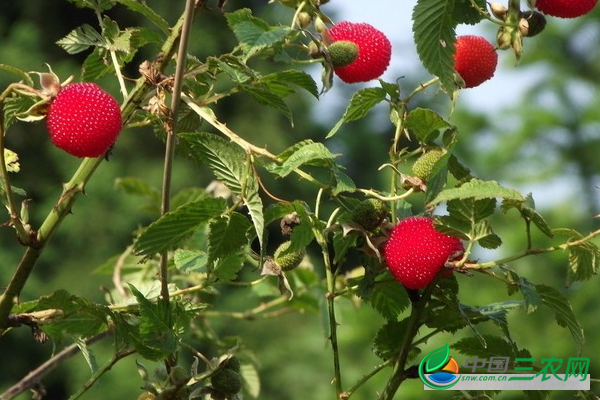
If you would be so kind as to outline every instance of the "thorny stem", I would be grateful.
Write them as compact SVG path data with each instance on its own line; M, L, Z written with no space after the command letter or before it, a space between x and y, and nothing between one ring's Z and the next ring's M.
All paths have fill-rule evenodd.
M384 362L376 366L373 370L366 374L362 377L349 389L344 392L340 395L340 399L344 399L344 400L348 399L364 384L370 379L385 368L389 366L393 360L389 359Z
M177 118L187 57L187 50L192 23L194 16L195 0L187 0L183 17L183 24L179 44L174 82L170 111L170 117L168 123L163 173L163 177L161 203L161 215L165 215L170 210L170 204L172 173L177 134ZM169 309L169 292L168 285L169 281L168 266L168 252L164 251L160 256L161 297L165 303L166 308ZM169 313L169 317L168 326L172 325L171 317Z
M19 295L36 263L43 251L44 247L64 218L70 211L78 195L82 193L85 185L99 164L104 160L101 156L97 158L87 158L83 160L80 166L71 179L65 186L63 192L43 223L37 235L37 242L27 248L8 286L0 298L0 337L6 331L8 316L15 300ZM123 120L127 121L133 114L144 100L147 94L152 88L152 83L146 81L145 77L140 77L136 82L135 86L121 108ZM155 63L157 70L163 71L173 56L183 23L184 17L182 16L173 28L170 35L164 43Z
M413 340L417 333L420 326L422 314L435 286L435 280L427 287L419 299L413 302L412 307L411 314L408 319L407 326L400 350L391 376L387 383L381 398L383 400L392 400L402 382L406 379L405 372L406 363L411 349Z

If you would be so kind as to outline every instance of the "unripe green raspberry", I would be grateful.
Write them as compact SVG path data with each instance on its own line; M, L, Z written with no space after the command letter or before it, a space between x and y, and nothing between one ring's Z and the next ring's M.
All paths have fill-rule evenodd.
M433 168L437 161L441 159L444 156L445 152L442 148L437 148L426 152L414 163L412 168L414 175L424 181L428 180L432 172Z
M382 200L372 198L363 201L352 211L351 216L352 221L363 227L366 231L372 231L380 226L387 214L387 208L385 204Z
M335 67L343 67L348 65L352 63L357 59L358 55L358 47L355 43L348 41L341 40L333 43L328 47L328 51L333 65Z
M239 373L241 366L239 361L237 357L233 356L225 361L221 364L221 368L228 369L232 370Z
M227 396L233 395L239 392L242 388L242 381L240 375L235 371L231 369L221 369L211 376L211 384L214 389Z
M304 249L292 252L287 252L291 245L291 241L286 241L281 244L276 250L273 257L276 263L280 266L283 271L289 271L295 269L301 262L306 254L306 250Z

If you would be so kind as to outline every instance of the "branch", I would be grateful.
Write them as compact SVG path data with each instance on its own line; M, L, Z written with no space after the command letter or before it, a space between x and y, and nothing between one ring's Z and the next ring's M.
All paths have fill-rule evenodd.
M19 295L36 263L41 255L46 244L62 221L70 211L78 196L83 192L85 185L89 180L98 166L103 160L102 156L97 158L87 158L83 160L80 166L71 179L65 186L63 192L43 223L38 233L36 247L29 246L25 252L13 276L6 289L0 298L0 337L6 331L8 316L15 300ZM127 100L123 103L121 110L123 121L127 121L135 112L148 94L153 88L153 83L148 81L143 77L139 77ZM173 28L170 35L163 45L160 52L156 58L155 64L156 70L163 71L172 58L176 50L176 45L180 36L184 19L183 15Z

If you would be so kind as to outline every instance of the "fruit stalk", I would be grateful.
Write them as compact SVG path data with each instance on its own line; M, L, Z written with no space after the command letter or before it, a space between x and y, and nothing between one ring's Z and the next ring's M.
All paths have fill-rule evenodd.
M29 245L6 289L0 298L0 337L6 331L8 318L15 299L18 297L37 261L42 253L45 246L64 218L70 211L79 194L84 190L85 185L103 159L101 156L97 158L85 158L69 182L64 186L64 190L54 206L40 227L35 245ZM123 121L127 121L143 101L146 96L153 88L152 83L147 81L144 76L136 80L136 85L122 105L121 110ZM163 71L175 53L178 41L181 34L185 15L183 14L172 29L171 33L164 43L156 59L156 69Z

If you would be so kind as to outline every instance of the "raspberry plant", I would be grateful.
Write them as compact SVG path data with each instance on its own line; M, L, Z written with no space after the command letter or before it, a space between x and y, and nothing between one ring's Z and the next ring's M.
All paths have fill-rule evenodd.
M244 343L245 331L238 332L234 342L218 335L207 321L228 314L219 312L219 293L249 287L255 307L240 304L242 317L274 317L291 310L321 312L326 320L331 367L316 384L331 385L331 399L356 398L371 379L385 374L387 382L377 391L380 399L393 399L406 381L417 378L418 353L428 351L428 341L436 336L452 342L451 334L467 331L466 337L451 343L451 348L466 355L531 356L513 337L514 332L534 327L509 326L507 315L547 308L554 312L559 326L569 332L579 352L584 344L584 332L567 298L559 289L527 279L513 263L521 259L559 251L569 253L565 268L568 284L588 280L596 272L600 251L594 241L600 230L580 234L571 227L557 228L536 210L533 196L473 174L460 156L461 128L426 103L440 96L460 108L458 94L464 82L455 71L456 28L459 24L496 23L496 51L511 49L518 60L526 49L531 12L517 0L489 7L482 1L417 0L413 13L414 42L424 67L433 78L410 89L401 81L372 80L367 86L357 88L340 120L319 140L304 139L276 152L261 139L249 140L252 123L231 128L216 103L246 95L268 109L282 113L294 130L292 110L286 100L306 91L315 103L337 84L328 50L327 28L335 25L324 1L272 1L268 7L290 10L290 20L269 23L251 9L187 0L182 16L173 27L147 4L129 0L73 0L76 6L89 9L97 16L98 26L82 25L56 41L70 56L87 51L78 80L89 82L112 76L119 85L124 136L140 126L151 126L165 149L163 187L157 192L141 177L125 177L119 182L124 191L145 197L151 204L160 198L160 215L137 231L131 244L122 248L112 271L114 286L102 303L62 289L28 298L22 295L26 285L65 218L86 218L69 213L110 154L83 159L42 222L29 219L28 187L18 188L11 183L19 170L19 155L10 150L11 130L17 122L35 124L48 116L48 84L55 84L52 71L26 72L17 65L1 67L17 77L1 94L0 151L1 192L8 212L8 223L24 253L0 297L0 337L27 326L33 331L32 342L52 340L61 347L73 342L86 357L93 374L71 398L79 398L118 362L136 353L139 376L134 384L143 399L260 398L260 366ZM463 241L464 251L459 257L449 257L437 277L424 288L406 289L388 272L382 251L394 225L418 213L433 219L437 231ZM360 187L346 171L339 154L327 146L330 137L341 138L344 124L363 119L378 104L388 106L392 133L387 153L367 155L381 160L379 173L389 181L385 187ZM344 378L346 363L339 331L352 328L338 324L338 306L346 298L377 311L386 321L372 331L373 349L382 364L363 370L364 376L353 383ZM193 19L210 7L219 8L238 44L228 52L201 59L187 52ZM503 284L518 300L500 297L490 304L464 304L459 287L474 276ZM477 251L501 248L503 238L493 229L499 219L525 228L526 243L522 251L495 259L479 259ZM203 173L211 173L216 181L208 188L194 187L172 194L173 161L180 158L199 165ZM110 9L119 5L146 18L153 27L127 27L110 17ZM302 181L308 189L301 198L285 199L272 181ZM134 81L124 78L138 50L158 42L155 56L136 65L139 75ZM92 343L111 337L113 350L105 365L96 365ZM440 152L427 166L427 176L413 176L412 164L433 148ZM30 388L42 393L33 379L22 379L0 396L7 400ZM368 200L383 204L366 225L355 220ZM287 255L302 254L299 267L285 271L274 261ZM322 65L322 82L318 83L302 68L306 64ZM59 353L34 377L39 378L53 365L67 358ZM210 341L209 353L199 348L198 336ZM154 372L146 365L159 362ZM287 249L273 253L284 242ZM62 77L62 86L74 78ZM276 72L263 72L266 64Z

